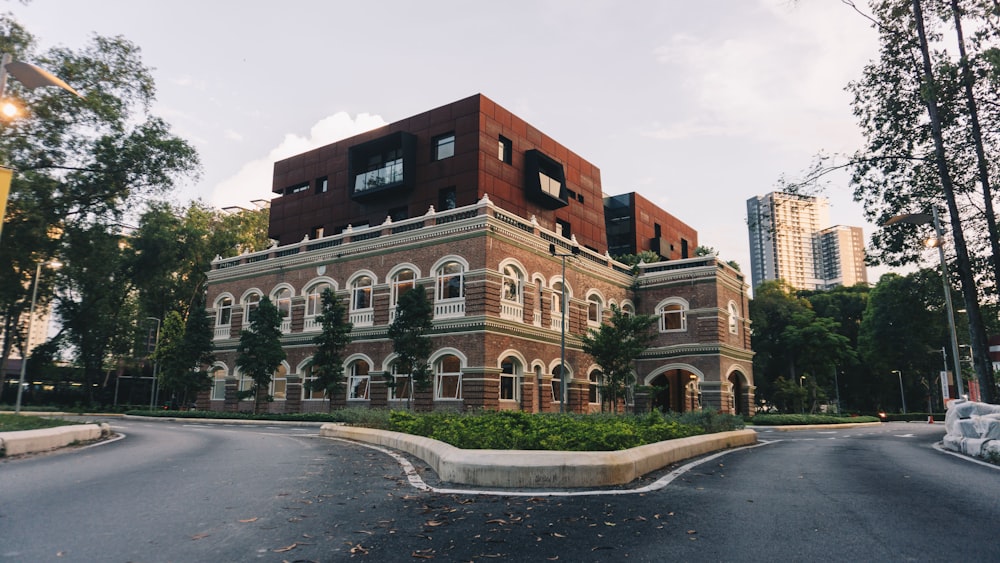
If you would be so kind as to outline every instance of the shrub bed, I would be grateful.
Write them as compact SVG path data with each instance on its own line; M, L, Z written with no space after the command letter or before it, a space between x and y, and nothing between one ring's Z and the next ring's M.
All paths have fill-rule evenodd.
M661 441L720 431L743 428L743 420L730 415L691 413L687 416L664 415L656 411L645 415L578 414L534 414L515 411L480 411L469 413L412 413L408 411L392 411L389 416L391 430L433 438L463 449L500 449L576 451L615 451Z
M255 414L248 412L192 411L162 410L129 410L125 414L140 416L170 418L196 418L230 420L253 420L276 421L309 422L340 422L360 426L383 429L389 429L389 411L382 409L354 408L334 409L331 413L271 413Z
M4 413L0 415L0 432L30 430L80 424L80 422L45 418L32 416L9 414Z
M871 416L854 416L850 417L829 415L795 414L758 414L749 420L749 424L765 426L792 425L835 424L854 423L879 422L879 418Z

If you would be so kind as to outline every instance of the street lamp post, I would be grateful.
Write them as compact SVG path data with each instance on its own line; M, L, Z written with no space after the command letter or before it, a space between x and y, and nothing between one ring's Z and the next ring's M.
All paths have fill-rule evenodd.
M150 407L151 412L154 408L157 388L157 377L158 359L154 359L153 367L151 388ZM160 332L160 326L161 322L159 318L153 317L147 317L147 320L156 321L156 329L154 345L154 354L159 344L158 343Z
M562 287L560 308L561 312L560 367L560 413L566 412L566 405L568 401L568 384L565 366L566 336L566 313L567 309L566 278L566 258L578 255L580 251L578 246L572 246L572 252L568 254L557 252L556 247L554 243L550 243L549 250L552 256L561 258L562 266L561 283Z
M901 398L902 406L902 413L905 414L907 413L904 390L903 391L903 386L901 370L892 370L891 373L897 374L899 378L899 382Z
M20 369L19 380L16 397L15 410L15 414L19 415L21 410L22 396L25 379L28 354L28 345L30 344L34 320L41 269L45 262L39 262L36 267L31 301L29 309L27 332L24 345L22 347L22 354ZM54 261L49 264L56 268L62 264Z
M949 327L954 369L958 398L963 397L964 393L961 375L961 367L958 355L958 344L954 316L954 312L949 281L947 263L943 246L944 232L940 224L937 207L933 206L931 216L925 213L897 215L886 221L883 225L889 225L900 222L918 225L931 223L935 231L935 238L927 241L927 245L938 249L944 296Z

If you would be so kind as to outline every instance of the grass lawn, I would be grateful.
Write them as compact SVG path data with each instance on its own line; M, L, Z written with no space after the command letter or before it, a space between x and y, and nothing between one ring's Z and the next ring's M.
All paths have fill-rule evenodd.
M77 424L79 423L64 420L43 418L34 416L17 415L8 413L0 413L0 432L27 430L56 427Z

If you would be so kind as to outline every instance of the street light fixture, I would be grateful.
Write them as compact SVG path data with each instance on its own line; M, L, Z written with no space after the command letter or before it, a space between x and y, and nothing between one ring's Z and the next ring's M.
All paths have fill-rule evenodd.
M887 226L896 223L905 223L917 225L926 224L932 224L935 232L935 237L925 240L925 246L938 248L944 296L948 319L957 392L959 399L964 395L964 391L962 382L960 361L958 357L958 346L953 307L947 265L943 247L945 235L940 224L937 207L933 206L931 215L924 213L898 215L890 218L883 224Z
M22 351L19 380L16 397L15 410L15 414L19 416L21 409L22 395L24 386L28 354L28 345L30 344L35 314L39 281L42 266L47 264L54 268L59 268L62 264L57 261L39 262L36 267L31 301L29 309L27 332Z
M905 414L907 413L904 390L903 391L903 386L901 370L892 370L891 373L897 374L899 378L900 392L901 396L902 408L902 413Z
M552 256L561 258L562 266L561 284L562 288L561 303L561 329L560 352L560 412L565 414L568 401L568 384L567 375L565 367L566 333L566 313L567 309L566 278L566 258L577 256L580 252L579 246L575 245L571 248L571 253L563 253L557 252L555 243L550 243L549 247L549 251Z

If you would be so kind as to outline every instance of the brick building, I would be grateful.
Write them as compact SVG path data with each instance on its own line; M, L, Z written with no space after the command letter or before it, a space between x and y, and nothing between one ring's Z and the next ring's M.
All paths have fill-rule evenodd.
M747 286L742 275L714 257L692 257L698 233L637 194L604 197L598 168L480 94L275 163L269 234L277 243L267 251L214 261L208 277L208 300L215 323L215 386L202 400L202 408L244 410L235 393L250 383L235 370L235 351L248 311L267 295L283 313L283 342L288 358L273 378L271 410L289 412L326 410L326 401L306 388L321 291L330 286L348 305L353 340L345 355L346 392L334 405L403 406L410 397L406 378L395 375L392 344L387 335L399 295L415 286L426 290L434 305L433 388L412 397L420 408L480 408L586 412L600 409L600 368L582 351L579 337L608 318L611 306L658 316L657 339L637 363L638 383L655 387L652 403L678 412L703 407L732 412L750 412L753 404L752 356L748 331ZM633 269L610 258L611 244L615 255L653 250L665 260ZM567 313L564 327L561 304L565 292ZM560 363L565 335L565 367Z

